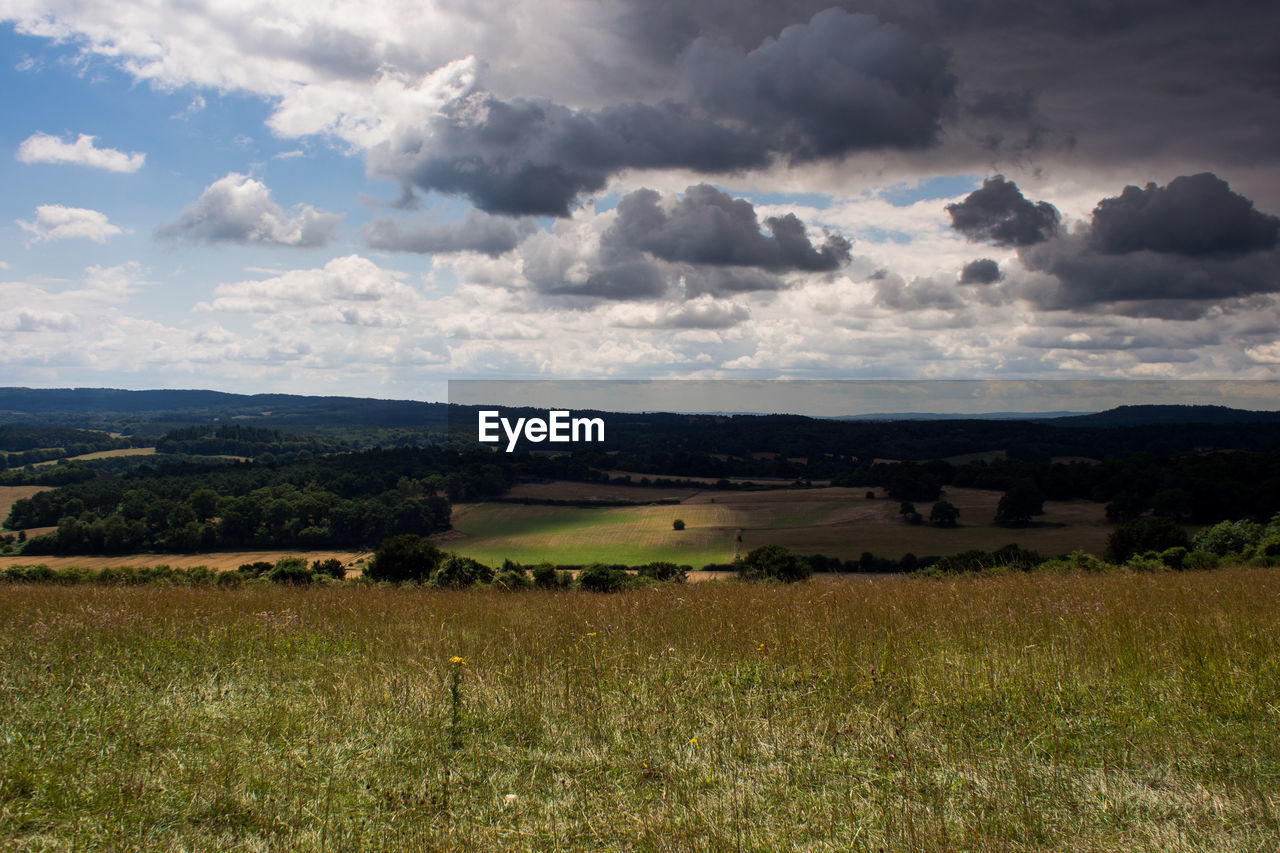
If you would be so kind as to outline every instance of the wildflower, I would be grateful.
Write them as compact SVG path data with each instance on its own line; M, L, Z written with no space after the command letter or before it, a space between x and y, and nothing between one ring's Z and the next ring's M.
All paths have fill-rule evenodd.
M689 743L692 745L697 745L698 741L699 740L695 737L694 737L690 739Z
M449 664L456 666L465 666L466 664L465 659L459 656L454 656L450 658Z

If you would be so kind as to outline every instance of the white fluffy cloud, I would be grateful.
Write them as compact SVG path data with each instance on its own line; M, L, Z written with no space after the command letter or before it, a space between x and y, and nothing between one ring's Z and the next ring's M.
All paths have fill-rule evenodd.
M18 160L25 163L64 163L80 165L123 173L137 172L144 165L145 153L126 153L113 149L95 147L95 136L82 134L71 144L53 135L37 132L22 142L16 154Z
M161 229L161 236L214 243L222 242L307 248L328 245L346 215L325 212L308 205L299 205L287 212L271 199L270 191L264 183L239 173L230 173L206 188L195 202L184 210L177 221Z
M54 204L37 206L35 219L31 221L14 220L28 235L27 240L29 244L64 239L86 239L102 244L109 237L123 233L123 229L110 223L106 215L91 209L68 207Z
M423 306L422 298L404 282L404 274L384 269L357 254L330 260L323 268L293 270L266 279L248 280L218 285L211 301L197 305L196 310L273 316L290 315L309 324L338 323L361 326L392 327L408 325Z

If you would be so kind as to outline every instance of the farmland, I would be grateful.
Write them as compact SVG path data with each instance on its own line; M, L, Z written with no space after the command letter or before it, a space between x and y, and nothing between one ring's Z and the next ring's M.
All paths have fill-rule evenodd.
M680 505L576 508L501 504L462 504L455 506L453 522L460 536L448 538L441 546L483 561L500 563L506 558L530 564L546 560L562 563L605 562L635 564L661 559L697 566L730 561L734 555L765 544L781 544L801 552L856 559L863 551L896 558L906 553L944 555L976 548L993 550L1012 541L1050 556L1079 549L1100 553L1111 530L1101 506L1084 501L1046 502L1045 512L1032 527L1012 529L992 524L1000 493L973 489L947 488L942 496L961 509L959 528L908 527L898 512L899 503L884 498L866 499L866 489L829 488L772 490L759 492L713 491L686 492L558 483L520 487L522 496L549 499L577 499L619 492L633 500L684 495ZM684 519L686 530L672 531L672 521Z
M1265 569L1173 574L1012 575L950 579L888 578L778 587L724 583L596 595L579 592L463 592L355 587L214 589L14 586L0 600L0 836L12 850L130 849L185 850L781 850L1272 850L1280 812L1280 575Z
M155 455L157 449L153 447L140 447L138 448L127 448L99 451L51 460L34 464L36 468L46 467L58 464L62 462L80 462L111 458L118 458L130 456L148 456Z

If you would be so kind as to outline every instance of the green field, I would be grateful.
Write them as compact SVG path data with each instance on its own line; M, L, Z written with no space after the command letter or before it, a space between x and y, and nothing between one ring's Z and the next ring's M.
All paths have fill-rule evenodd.
M0 848L17 851L602 851L955 850L1274 851L1280 825L1280 572L1224 568L1202 573L856 579L781 587L720 583L646 589L610 596L578 592L455 592L367 587L246 588L11 586L0 599Z
M864 551L895 559L905 554L942 556L973 549L993 550L1012 542L1049 556L1080 550L1101 553L1112 528L1101 505L1087 502L1046 502L1046 512L1033 527L1016 529L996 526L992 521L1001 492L947 488L942 496L960 508L960 526L953 529L907 526L898 512L899 504L882 496L868 501L865 489L835 488L787 489L752 492L724 491L672 492L614 486L557 483L523 487L520 496L567 500L592 497L635 500L682 497L680 505L603 508L546 507L488 503L455 505L453 522L457 534L441 541L441 546L494 565L510 559L528 564L546 561L568 565L595 562L639 564L661 559L696 566L730 561L735 554L766 544L781 544L798 551L856 560ZM676 517L686 521L686 530L677 533L670 528ZM927 516L929 503L919 507Z
M561 564L584 564L598 561L636 565L662 559L699 567L708 563L725 562L732 556L735 532L729 510L711 504L581 509L489 503L454 506L454 526L462 536L441 541L442 548L470 556L494 566L508 558L531 565L545 561ZM684 519L687 530L673 531L673 520Z

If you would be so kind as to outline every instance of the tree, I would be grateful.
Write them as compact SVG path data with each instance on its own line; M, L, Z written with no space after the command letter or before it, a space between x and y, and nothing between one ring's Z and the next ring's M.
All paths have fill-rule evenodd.
M685 522L681 519L675 519L673 522L673 530L678 531L684 530L686 526Z
M938 527L949 528L956 527L960 512L954 505L946 501L939 501L933 505L929 518L930 524Z
M811 568L807 561L799 557L786 548L778 545L766 545L754 549L738 561L738 568L741 578L748 580L757 580L772 579L787 582L803 581L811 576Z
M1031 480L1022 480L1013 486L1000 500L995 517L995 523L1008 526L1019 526L1029 524L1034 516L1043 515L1044 494Z
M1111 563L1122 563L1134 554L1142 554L1148 551L1162 552L1171 548L1187 546L1188 540L1185 531L1170 519L1163 517L1143 516L1118 526L1108 539L1104 558Z
M383 542L364 571L365 576L375 580L397 583L408 581L421 581L430 577L435 572L444 554L439 549L421 537L413 534L402 534L388 539Z
M1257 545L1263 537L1264 528L1256 523L1246 519L1235 521L1224 521L1200 531L1194 539L1194 549L1213 553L1221 557L1230 553L1243 554L1247 548Z

